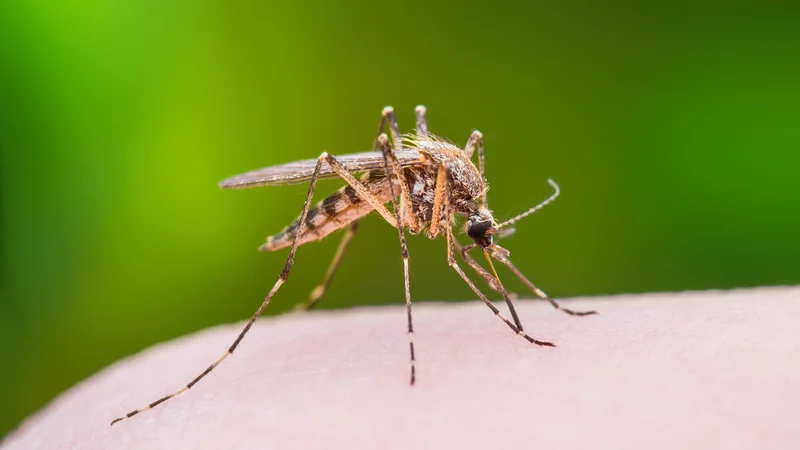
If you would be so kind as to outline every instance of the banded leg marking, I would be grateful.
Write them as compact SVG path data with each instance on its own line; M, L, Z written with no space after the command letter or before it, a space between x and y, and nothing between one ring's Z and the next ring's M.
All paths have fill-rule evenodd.
M518 329L523 330L523 327L515 309L510 293L503 287L499 280L493 276L475 261L468 253L470 249L477 247L477 244L471 244L463 248L458 242L454 240L454 246L459 250L462 257L480 276L486 280L489 286L501 294L508 307L515 324Z
M397 228L399 235L404 272L404 288L406 301L407 319L408 326L407 331L409 340L410 360L410 384L414 386L416 377L415 362L416 361L413 335L414 333L412 315L412 301L410 292L409 269L409 254L403 227L401 224L402 220L398 219L397 224ZM392 176L400 177L400 173L395 170L400 167L387 136L383 133L378 139L383 151L387 173L390 181L389 185L392 193L392 201L396 212L397 206L396 197L392 181Z
M427 136L429 133L426 116L426 107L422 105L418 105L415 109L416 121L416 128L417 134L423 136Z
M541 346L555 347L555 344L546 341L542 341L535 339L522 330L517 327L505 317L502 314L474 284L458 265L453 254L453 245L454 239L452 235L452 230L448 229L446 234L447 238L448 252L448 264L452 267L474 292L500 320L502 320L513 332L527 340L529 342Z
M344 254L357 231L360 220L356 220L350 225L346 231L321 284L316 287L309 295L309 299L295 307L294 310L306 311L310 311L316 306L327 291L340 264Z
M585 316L597 314L597 311L574 311L562 306L543 291L536 286L526 277L519 270L510 260L508 256L498 251L492 251L491 254L495 259L504 264L535 294L540 298L547 301L555 308L573 316ZM499 249L505 250L498 246Z
M526 339L527 341L537 345L555 347L555 344L550 342L537 340L527 334L519 327L512 323L502 315L499 311L477 287L467 275L462 270L455 259L454 250L456 243L452 231L452 227L448 226L445 230L447 249L448 264L452 267L474 292L490 309L493 313L518 335ZM453 217L449 202L449 194L446 194L445 212L449 217ZM451 177L448 175L446 184L448 192L450 191ZM504 296L509 304L511 303L507 293Z
M387 175L389 166L396 175L397 181L401 189L401 197L400 208L397 208L396 202L393 203L394 209L397 213L399 223L401 227L408 226L414 234L422 228L423 224L418 223L416 215L408 213L409 208L412 208L412 203L410 190L403 176L403 170L399 162L394 154L394 148L402 149L402 139L400 138L399 127L395 117L393 108L387 105L382 112L382 119L378 136L376 140L375 150L383 149L385 144L382 140L381 136L385 136L382 131L386 122L388 123L394 147L389 144L391 157L386 160L387 168ZM393 183L390 182L391 190L394 199L397 193L394 190Z
M485 184L486 182L485 167L485 159L483 138L483 134L479 131L475 129L466 143L464 151L471 157L477 145L478 151L478 166L481 178ZM488 208L487 192L485 190L482 194L482 207Z
M145 407L133 411L112 421L111 425L123 420L130 418L141 412L152 408L190 389L197 383L211 372L223 361L233 353L253 325L269 304L271 300L288 278L296 254L298 239L305 229L309 207L313 196L320 169L328 154L323 153L318 160L310 182L308 193L301 214L297 233L294 237L290 251L283 269L277 281L265 299L226 352L218 359L189 383L173 392L149 404Z

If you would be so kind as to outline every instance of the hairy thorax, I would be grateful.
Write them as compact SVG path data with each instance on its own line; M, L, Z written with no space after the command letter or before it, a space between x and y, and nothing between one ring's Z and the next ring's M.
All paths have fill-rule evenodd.
M439 167L444 164L448 167L451 178L451 189L448 201L456 214L467 216L477 208L477 203L485 189L485 185L477 169L469 160L460 157L435 161L423 166L405 168L405 178L411 195L412 207L409 214L413 214L417 222L429 227L433 220L439 220L442 226L450 226L451 224L444 223L446 219L444 212L441 217L433 218L433 209L437 188L436 184ZM422 228L410 231L420 232Z

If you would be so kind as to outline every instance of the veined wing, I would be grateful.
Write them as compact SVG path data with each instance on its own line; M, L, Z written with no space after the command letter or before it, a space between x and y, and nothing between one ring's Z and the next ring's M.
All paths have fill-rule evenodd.
M312 176L318 159L308 159L275 166L267 167L231 177L220 182L220 187L230 189L237 189L270 185L295 184L309 181ZM382 152L374 151L339 156L335 157L350 173L361 172L385 167ZM417 149L402 149L394 152L401 166L406 167L421 163L423 156ZM329 164L323 163L319 174L319 178L329 178L337 176L335 172Z

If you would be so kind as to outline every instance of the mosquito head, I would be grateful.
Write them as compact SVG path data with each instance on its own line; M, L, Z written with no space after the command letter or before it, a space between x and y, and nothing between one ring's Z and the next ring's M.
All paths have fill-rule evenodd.
M492 236L497 230L496 225L497 225L490 211L484 208L480 208L470 215L466 226L467 234L471 238L482 248L486 248L492 245Z

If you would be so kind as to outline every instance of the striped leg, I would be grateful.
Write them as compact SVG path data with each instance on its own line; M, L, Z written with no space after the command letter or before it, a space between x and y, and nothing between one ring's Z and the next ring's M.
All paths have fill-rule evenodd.
M404 271L404 284L408 326L407 331L409 339L410 359L411 372L410 379L410 384L414 386L415 380L415 355L413 335L412 306L409 278L409 255L402 223L402 219L398 219L397 223L397 227L399 234ZM400 167L386 134L381 134L378 139L384 155L387 175L390 181L389 185L392 193L392 201L395 211L398 211L397 206L396 195L392 180L393 176L397 176L402 184L405 184L401 177Z
M293 309L303 311L309 311L316 306L327 291L337 270L345 252L356 232L360 221L356 220L348 227L328 269L322 283L313 290L310 295L308 300L298 305Z
M490 287L500 293L503 297L508 307L516 326L519 330L523 330L523 328L517 314L513 303L511 294L507 291L500 282L498 277L494 276L488 272L473 259L469 256L468 251L477 246L477 244L471 244L463 248L457 241L453 240L453 244L460 252L462 257L480 276L486 280ZM494 270L493 266L490 267Z
M538 288L513 265L508 257L508 251L496 245L491 250L491 255L496 259L507 266L510 270L540 298L549 302L553 307L570 315L579 316L584 316L596 314L596 311L575 311L565 308L558 304L555 300L551 298L543 291ZM461 251L465 252L469 250L468 247Z
M401 150L403 149L402 141L400 137L399 127L394 114L394 109L390 106L386 106L382 111L382 118L378 132L378 138L376 138L375 147L376 150L380 149L381 145L378 139L383 132L385 126L388 124L394 148Z
M434 198L432 218L428 233L430 237L436 237L440 227L452 231L452 218L449 212L450 184L452 179L446 166L441 165L437 174L436 190ZM493 277L480 266L467 256L464 258L480 275L486 279L490 286L501 294L508 307L516 326L520 330L524 329L516 312L511 296L502 285L498 277ZM462 251L462 247L457 241L453 240L453 245ZM444 211L447 217L440 223L440 218ZM487 254L487 260L491 263Z
M298 238L304 231L310 203L313 196L321 165L328 159L327 153L323 153L319 158L312 176L308 192L299 221L298 230L293 240L290 251L283 269L277 281L261 305L225 353L205 370L190 382L174 392L159 399L142 408L132 411L125 416L112 420L111 425L154 407L190 389L229 356L233 353L255 322L266 308L276 293L288 278L296 254Z
M319 158L328 163L335 172L354 189L357 195L372 206L391 226L396 226L398 223L393 214L388 211L388 210L380 200L370 193L363 183L356 179L333 155L329 155L326 151Z
M486 184L485 167L485 156L484 151L483 136L481 132L475 129L466 143L464 150L470 157L473 153L476 145L478 149L478 163L480 174L482 179ZM482 207L488 208L487 192L485 190L482 195Z
M444 209L447 202L446 196L449 196L447 173L447 167L443 164L438 167L433 203L430 223L427 234L432 239L436 237L439 233L441 228L445 228L451 226L447 218L443 218Z
M379 200L368 191L366 187L344 168L339 161L324 151L319 158L310 181L309 189L299 221L297 231L293 239L289 254L279 278L261 305L244 328L237 338L225 353L192 381L174 392L155 401L143 408L130 412L126 416L118 418L112 421L112 425L120 421L131 417L141 412L152 408L184 392L192 387L214 369L234 351L255 322L269 304L272 298L287 279L292 266L298 245L298 240L305 230L307 216L318 178L320 169L323 163L329 164L339 176L349 184L361 198L372 206L393 226L397 226L398 222Z
M399 222L404 226L408 226L411 232L415 234L420 231L423 225L417 221L416 215L408 214L408 208L412 207L410 190L404 179L402 169L393 152L394 152L390 144L390 157L386 163L392 166L392 170L396 175L401 192L400 208L395 204L395 211L399 211ZM381 149L384 145L381 140L382 131L386 123L388 122L394 148L399 149L403 148L398 125L392 107L388 106L382 110L382 119L377 140L376 141L375 150Z
M555 347L554 343L538 340L533 338L516 326L503 316L500 312L475 285L463 271L456 262L454 255L454 239L452 233L452 229L448 228L446 232L448 251L448 263L468 285L473 291L490 309L493 313L518 335L530 342L537 345L544 346Z
M447 251L448 265L450 265L473 291L490 309L493 313L518 335L530 342L537 345L555 347L555 344L545 341L541 341L533 338L523 331L520 326L514 324L504 317L500 312L477 287L463 271L458 264L455 258L454 249L457 244L453 236L452 227L448 225L445 230L447 245ZM451 178L452 177L448 176L446 185L448 191L445 196L445 213L448 217L452 217L449 201L450 194L449 194ZM504 297L512 312L514 311L513 306L508 295L503 288ZM490 278L490 285L496 285L500 288L502 288L498 280L495 284L495 280ZM481 266L481 271L485 271ZM448 224L452 222L448 220Z
M426 117L426 107L422 105L418 105L415 109L416 117L416 129L418 134L422 136L426 136L429 134L427 122Z

